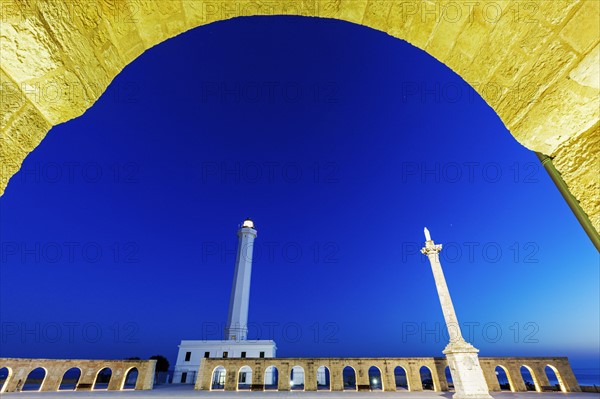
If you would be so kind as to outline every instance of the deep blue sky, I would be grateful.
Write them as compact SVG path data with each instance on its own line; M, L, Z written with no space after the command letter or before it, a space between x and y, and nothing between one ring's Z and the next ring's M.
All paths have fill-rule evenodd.
M533 154L513 139L496 114L459 76L421 50L380 32L344 22L306 18L268 17L235 19L198 28L152 48L124 69L100 99L83 116L53 128L12 179L0 201L2 253L0 282L1 356L111 358L165 354L173 364L180 339L220 338L226 317L234 267L237 225L250 215L258 228L250 304L251 337L277 340L279 356L439 356L447 341L440 329L443 320L430 268L418 249L423 245L423 226L430 228L434 240L445 245L441 260L464 334L485 356L568 355L575 367L597 367L599 349L599 256Z

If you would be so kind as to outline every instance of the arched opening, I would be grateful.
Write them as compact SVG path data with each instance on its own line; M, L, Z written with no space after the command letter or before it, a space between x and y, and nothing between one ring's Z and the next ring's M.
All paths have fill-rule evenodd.
M252 371L251 367L247 366L243 366L239 369L238 376L238 383L237 390L249 390L251 389L252 379Z
M6 367L2 367L1 369L0 367L0 393L3 393L8 385L9 380L12 375L12 371L10 368Z
M356 374L354 369L350 366L346 366L343 370L343 390L357 390L356 381Z
M278 369L274 366L270 366L266 368L265 372L264 389L267 390L277 390L278 388L278 384L279 380L278 375Z
M330 373L328 368L324 366L320 366L317 370L317 390L331 390L330 377Z
M423 366L420 368L419 375L420 373L421 382L423 390L434 390L434 385L431 371L427 366Z
M60 384L58 390L75 390L81 376L81 371L78 367L74 367L69 369L64 373Z
M368 375L370 388L371 391L378 391L383 390L383 382L381 376L381 372L379 368L375 366L371 366L368 371Z
M135 389L139 373L138 369L135 366L127 371L126 375L123 381L123 385L120 389Z
M213 370L211 386L211 390L222 390L225 388L225 384L226 370L223 366L218 366Z
M39 391L42 389L43 383L45 379L47 374L46 370L42 367L38 367L30 372L27 377L25 381L21 390L24 391Z
M537 381L534 374L533 370L529 367L525 365L523 365L520 369L521 375L523 379L523 381L526 387L527 391L536 391L540 392L541 390Z
M304 376L304 369L300 366L293 366L290 375L290 389L293 390L304 390L304 383L305 385Z
M447 366L446 367L444 371L447 384L449 392L454 390L454 385L450 368L451 367Z
M499 365L495 368L495 372L500 388L501 392L503 390L515 391L511 381L509 376L508 371L504 366Z
M111 379L112 377L112 370L107 367L102 369L97 373L95 381L93 386L93 390L107 390Z
M565 385L559 372L555 367L550 365L546 365L545 370L548 380L551 386L553 386L555 390L559 390L563 392L568 392Z
M406 371L402 366L397 366L394 370L394 376L396 388L396 390L410 390Z

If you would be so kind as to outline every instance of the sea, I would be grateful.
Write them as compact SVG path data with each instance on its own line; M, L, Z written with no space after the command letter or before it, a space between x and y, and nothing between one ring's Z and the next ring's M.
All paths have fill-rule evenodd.
M600 386L600 368L573 368L574 373L580 386Z

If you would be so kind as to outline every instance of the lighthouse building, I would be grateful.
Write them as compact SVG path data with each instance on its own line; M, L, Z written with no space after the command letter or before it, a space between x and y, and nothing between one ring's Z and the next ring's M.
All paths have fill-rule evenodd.
M182 340L180 344L172 382L174 383L191 384L195 383L201 360L205 358L271 358L276 356L276 343L271 340L247 340L247 334L249 299L251 278L253 246L257 233L252 220L246 219L238 231L238 244L236 261L227 322L224 334L224 340ZM246 372L240 371L240 382L251 383L252 377L250 369ZM226 374L215 372L213 378L218 380ZM219 385L223 381L213 381L213 383ZM270 379L267 374L265 379Z

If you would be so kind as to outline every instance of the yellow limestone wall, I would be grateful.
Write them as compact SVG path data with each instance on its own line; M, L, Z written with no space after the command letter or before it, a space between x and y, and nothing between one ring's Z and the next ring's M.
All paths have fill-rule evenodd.
M239 16L287 14L340 19L386 32L424 50L451 68L471 85L496 112L515 138L527 148L555 157L555 165L597 230L600 230L600 131L599 118L600 56L600 0L447 1L295 0L242 1L232 0L209 1L195 0L51 0L0 0L0 194L4 193L10 177L17 172L27 154L37 146L51 127L79 116L96 101L116 75L127 65L147 49L194 27Z

